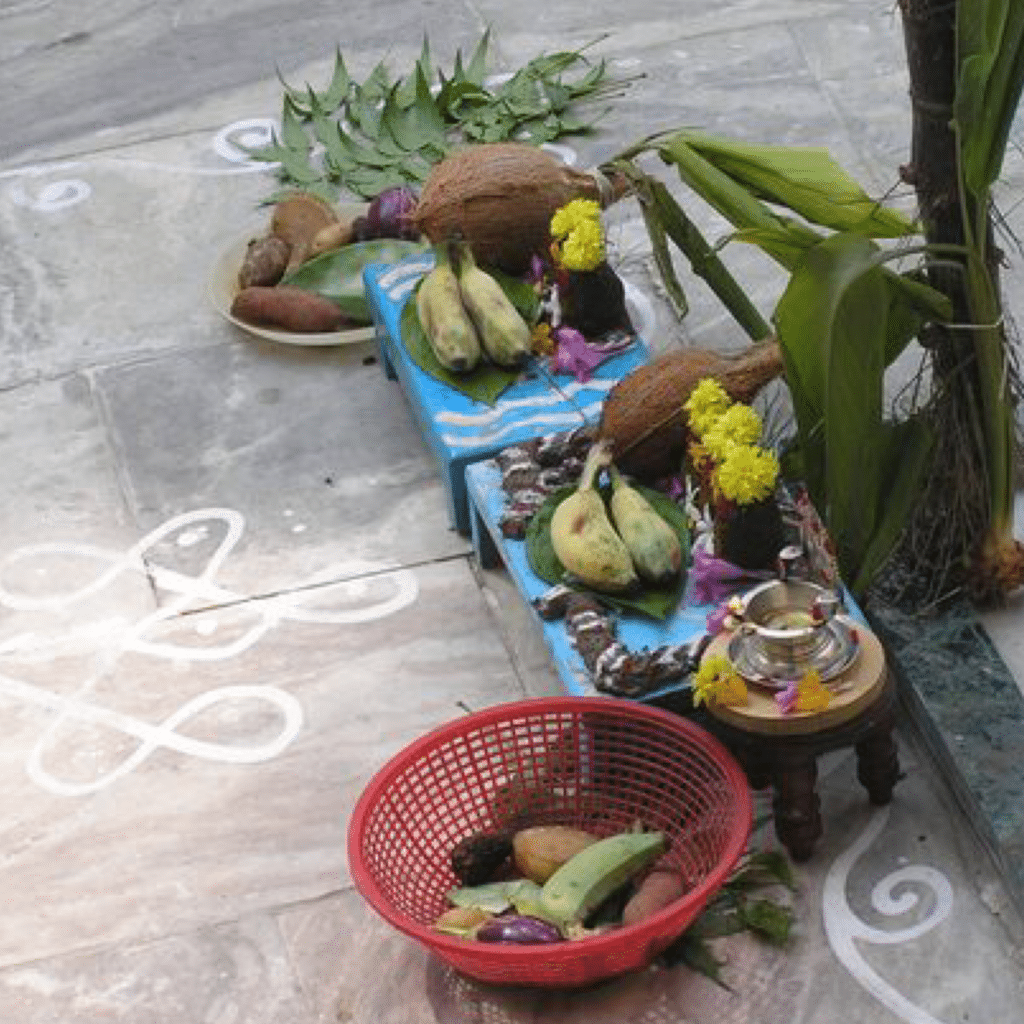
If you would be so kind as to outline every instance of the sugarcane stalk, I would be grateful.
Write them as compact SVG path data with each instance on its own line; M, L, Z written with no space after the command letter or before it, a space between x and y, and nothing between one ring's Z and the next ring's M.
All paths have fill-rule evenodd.
M668 236L688 260L694 273L706 283L753 341L761 341L773 337L771 328L729 271L714 249L676 201L663 183L641 171L636 165L626 161L618 161L613 165L630 180L633 190L647 216ZM659 268L671 295L677 294L669 283L676 279L669 260L666 267L664 252L659 261Z

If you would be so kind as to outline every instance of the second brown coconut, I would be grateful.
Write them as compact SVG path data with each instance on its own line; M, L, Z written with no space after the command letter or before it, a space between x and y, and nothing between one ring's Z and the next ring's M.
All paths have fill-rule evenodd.
M769 339L754 344L739 355L729 356L699 348L678 349L664 354L628 374L613 387L604 402L598 435L612 443L614 461L620 471L641 482L650 484L680 472L688 441L687 419L683 406L695 386L704 378L716 379L735 402L749 403L763 387L782 373L785 366L777 340Z

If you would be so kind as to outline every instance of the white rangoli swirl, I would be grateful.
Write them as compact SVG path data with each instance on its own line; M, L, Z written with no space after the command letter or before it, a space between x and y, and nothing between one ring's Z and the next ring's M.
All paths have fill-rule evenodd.
M934 903L919 921L907 927L890 930L873 927L859 918L850 907L846 893L847 880L852 867L878 837L888 821L889 807L881 807L876 810L860 838L833 863L826 878L823 895L823 918L826 935L833 952L860 985L907 1024L942 1024L936 1018L919 1006L911 1002L878 974L865 960L857 945L857 940L879 945L901 944L918 938L950 916L953 903L953 891L948 879L938 871L926 865L908 865L898 869L876 883L871 892L871 904L879 914L890 917L906 914L920 904L920 896L908 888L897 896L896 888L908 882L932 890Z
M398 612L417 600L419 583L411 571L361 563L326 567L296 588L266 598L249 599L218 584L216 576L242 536L245 521L237 511L210 507L170 518L123 553L85 544L36 544L17 548L0 561L0 606L24 613L67 612L129 573L147 576L168 598L160 607L136 621L121 619L61 628L59 632L22 632L0 642L0 694L54 713L27 759L26 770L36 785L60 796L80 796L103 789L136 768L159 748L169 749L188 756L234 764L257 763L275 757L295 739L303 723L302 707L292 695L270 683L219 687L191 699L155 725L90 702L89 695L127 653L178 663L223 661L249 650L269 631L287 621L336 626L370 622ZM58 778L44 766L44 757L63 725L81 723L112 729L138 741L132 752L113 768L84 783ZM202 741L181 734L178 727L212 706L229 700L270 705L281 719L277 736L247 745ZM20 592L5 584L13 569L53 558L98 563L99 571L85 584L73 590L43 594ZM183 614L224 604L240 607L255 620L242 634L222 643L210 642L208 631L197 644L160 640L159 633L184 623ZM69 697L16 677L16 666L43 663L66 652L99 654L100 667L82 679ZM191 546L213 524L221 524L224 534L196 576L159 566L153 550L177 534L179 546ZM386 596L368 601L367 573L373 575ZM342 593L346 607L324 606L324 599Z

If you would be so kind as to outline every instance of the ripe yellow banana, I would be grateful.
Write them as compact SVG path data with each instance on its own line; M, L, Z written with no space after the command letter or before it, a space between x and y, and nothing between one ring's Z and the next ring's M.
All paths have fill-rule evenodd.
M678 576L682 565L682 547L677 534L638 490L628 485L613 465L610 469L613 490L610 502L612 520L628 551L640 578L653 584L664 584Z
M638 580L632 559L623 541L616 532L608 516L602 496L594 487L594 479L600 468L610 463L610 450L606 444L599 442L590 448L576 491L558 505L551 519L550 532L553 550L565 569L593 589L612 593L626 591L636 587Z
M531 331L528 325L495 278L477 265L468 244L462 243L459 248L457 275L463 303L478 333L483 350L492 361L500 366L513 368L521 365L529 359L532 349Z
M448 257L446 247L440 245L435 248L435 266L422 280L416 293L416 306L422 328L439 362L453 373L466 373L474 369L480 360L481 349L479 336L463 304L458 279Z

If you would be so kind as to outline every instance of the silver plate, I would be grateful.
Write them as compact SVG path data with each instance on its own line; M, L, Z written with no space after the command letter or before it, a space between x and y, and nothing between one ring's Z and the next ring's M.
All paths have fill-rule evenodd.
M761 639L754 633L737 631L728 644L728 655L736 671L748 681L776 690L781 690L812 668L817 670L823 682L833 679L848 669L857 658L860 646L853 626L840 617L836 617L820 628L826 633L825 639L813 657L801 663L780 661L767 653Z

